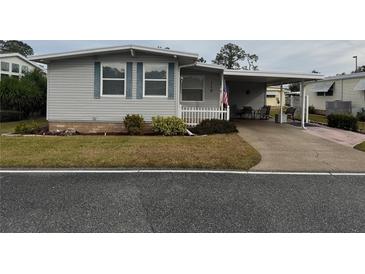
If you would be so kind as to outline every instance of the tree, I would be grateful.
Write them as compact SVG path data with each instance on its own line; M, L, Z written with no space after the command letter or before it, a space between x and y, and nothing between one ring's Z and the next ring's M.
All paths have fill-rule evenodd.
M258 60L258 56L255 54L249 54L239 46L232 43L227 43L229 44L224 45L216 55L215 59L211 61L216 64L222 65L229 69L237 69L252 70L256 70L259 68L256 64ZM246 60L248 65L245 66L241 64Z
M245 65L244 69L249 70L258 70L258 66L256 64L258 60L258 56L255 54L249 54L247 53L246 55L246 59L248 63L248 67L246 66Z
M40 113L44 115L46 111L47 80L43 73L39 70L35 69L19 79L14 77L10 77L0 80L0 109L9 111L9 110L22 112L26 118L32 113Z
M4 41L6 40L0 40L0 52L3 53L19 53L23 55L24 56L33 55L34 53L32 47L31 47L27 44L21 41L14 40L10 40Z
M293 83L289 85L289 90L292 92L296 92L300 91L300 84L298 83Z
M202 63L206 63L206 60L202 57L201 56L198 60L198 62Z

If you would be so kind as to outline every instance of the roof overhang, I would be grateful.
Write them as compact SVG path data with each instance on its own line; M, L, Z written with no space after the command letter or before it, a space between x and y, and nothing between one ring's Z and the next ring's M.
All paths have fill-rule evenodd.
M208 72L223 73L225 69L223 66L212 64L208 64L204 63L194 62L195 63L180 66L180 68L185 69L192 69L194 70Z
M197 60L199 56L198 54L164 49L148 47L132 45L123 46L100 48L90 49L74 51L59 53L40 55L34 56L29 57L29 60L35 61L43 63L48 63L55 60L58 60L74 58L91 56L100 55L110 54L125 53L130 53L132 57L137 52L144 52L157 55L171 56L177 58L186 58L192 61Z
M251 71L247 70L232 70L226 69L224 72L225 79L228 80L236 81L255 82L264 83L268 85L276 85L294 83L304 81L320 80L324 78L324 76L319 74L311 74L280 72Z

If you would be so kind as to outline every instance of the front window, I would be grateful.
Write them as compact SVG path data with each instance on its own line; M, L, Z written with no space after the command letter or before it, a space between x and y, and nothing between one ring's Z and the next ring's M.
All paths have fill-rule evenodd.
M21 70L23 74L24 74L28 73L29 69L28 66L22 65Z
M202 76L183 76L182 87L182 101L203 101L204 95L204 77Z
M102 68L102 75L101 79L102 83L102 95L111 96L124 96L125 92L125 71L126 71L124 63L103 63Z
M19 73L19 64L16 64L12 63L12 72L15 73Z
M161 96L166 97L167 95L167 64L145 64L144 69L144 96Z
M9 72L9 63L7 62L1 62L1 71Z

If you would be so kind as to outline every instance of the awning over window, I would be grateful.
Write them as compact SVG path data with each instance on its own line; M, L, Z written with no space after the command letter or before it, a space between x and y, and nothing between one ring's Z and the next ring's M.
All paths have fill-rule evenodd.
M335 81L322 81L324 82L319 82L315 83L313 90L313 92L328 92L331 87L333 86L334 82Z
M360 79L359 81L354 88L354 91L365 91L365 79Z

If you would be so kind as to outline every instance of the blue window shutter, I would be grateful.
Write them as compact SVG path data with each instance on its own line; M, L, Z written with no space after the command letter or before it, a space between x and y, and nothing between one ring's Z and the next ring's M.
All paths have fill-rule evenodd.
M137 65L137 87L136 85L137 91L136 98L138 99L142 99L143 97L143 64L142 62L138 62Z
M169 63L168 66L168 98L170 99L174 99L174 91L175 73L175 63Z
M132 69L133 63L131 62L127 62L126 77L126 99L131 99L132 97Z
M100 99L100 95L101 81L101 63L99 62L95 62L94 65L94 98L96 99Z

